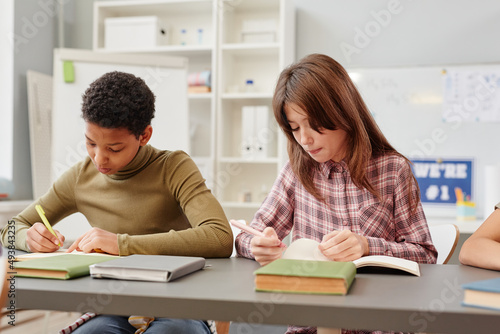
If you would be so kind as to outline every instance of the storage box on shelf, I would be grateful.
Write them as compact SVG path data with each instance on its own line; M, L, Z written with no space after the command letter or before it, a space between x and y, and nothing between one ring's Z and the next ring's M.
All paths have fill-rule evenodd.
M110 50L149 49L163 45L168 45L170 33L167 25L159 20L157 16L133 16L131 17L109 17L104 20L104 27L105 35L104 39L105 49Z
M129 47L120 47L120 51L136 52L139 48L143 51L148 50L155 52L160 51L186 53L197 53L213 49L215 45L214 33L215 29L215 2L211 0L182 0L176 1L148 0L142 1L134 0L124 1L97 1L94 6L94 33L93 50L110 51L107 44L119 42ZM112 28L111 35L118 40L114 41L106 41L106 35L110 33L109 28ZM141 45L146 40L151 40L152 37L156 37L148 48ZM129 36L121 36L120 32L127 32ZM135 37L143 35L140 41Z

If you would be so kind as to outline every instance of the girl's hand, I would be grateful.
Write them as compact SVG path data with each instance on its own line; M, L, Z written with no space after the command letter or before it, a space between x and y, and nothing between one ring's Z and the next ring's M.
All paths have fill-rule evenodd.
M53 252L61 248L58 245L59 242L55 236L47 229L43 223L37 222L31 227L27 230L26 242L28 247L31 252ZM64 242L65 238L59 231L55 230L54 231L61 242Z
M274 229L270 227L266 227L263 232L266 237L254 236L252 239L250 244L251 246L251 251L254 256L256 261L263 265L267 264L281 257L282 253L286 248L281 247L281 242L278 237Z
M363 236L354 233L349 230L342 230L340 231L334 231L324 236L322 241L319 246L320 251L328 258L335 261L352 261L369 254L369 248L367 239Z
M72 250L82 251L86 253L98 252L102 252L114 255L119 255L119 250L118 243L117 234L103 230L95 227L90 230L81 236L68 248L67 253L74 251Z

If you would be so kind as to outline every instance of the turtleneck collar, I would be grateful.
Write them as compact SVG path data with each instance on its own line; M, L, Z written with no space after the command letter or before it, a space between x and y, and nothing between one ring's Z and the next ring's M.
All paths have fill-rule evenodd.
M126 165L123 169L116 173L111 175L105 175L108 177L115 180L122 180L127 179L137 174L145 168L150 160L155 150L150 145L146 145L140 147L136 155L129 164Z

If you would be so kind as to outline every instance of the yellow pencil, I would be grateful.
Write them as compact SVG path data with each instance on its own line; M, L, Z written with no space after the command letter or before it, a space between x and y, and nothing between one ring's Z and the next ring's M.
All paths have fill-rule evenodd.
M60 240L50 224L45 215L45 213L43 209L40 205L36 205L35 208L37 212L42 220L47 229L57 238L58 242L58 246L62 247L62 244Z

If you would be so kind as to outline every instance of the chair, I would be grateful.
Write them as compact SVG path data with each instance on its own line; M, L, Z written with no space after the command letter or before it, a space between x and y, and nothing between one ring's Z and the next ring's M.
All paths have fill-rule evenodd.
M451 257L457 245L458 240L459 236L459 231L456 225L452 224L442 224L438 225L433 225L429 226L429 229L433 243L438 252L438 255L436 264L446 264Z

